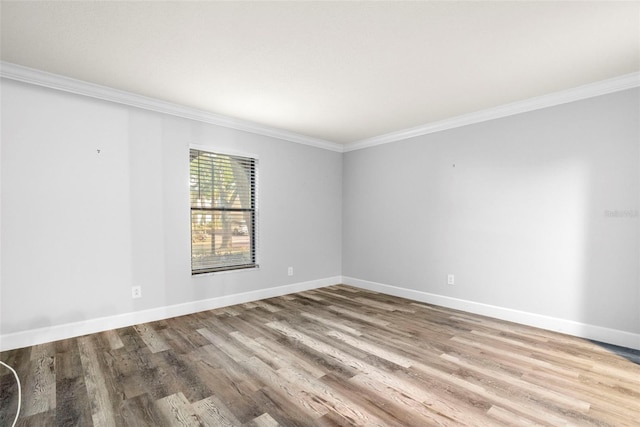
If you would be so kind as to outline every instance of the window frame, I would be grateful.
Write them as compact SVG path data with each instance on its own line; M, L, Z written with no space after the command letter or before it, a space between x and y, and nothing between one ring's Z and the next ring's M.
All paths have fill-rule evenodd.
M259 159L256 155L234 151L220 150L207 146L193 144L189 144L189 209L190 213L189 217L190 229L190 263L192 276L198 276L252 270L259 268L258 255L258 171ZM203 153L228 157L239 160L242 162L249 160L252 166L251 180L249 184L252 208L230 208L193 206L191 196L191 184L192 180L191 169L192 154L194 150ZM249 241L249 251L251 259L250 263L235 264L231 263L223 266L213 266L201 268L194 268L194 240L193 215L193 211L228 212L249 212L252 217L252 225L248 231Z

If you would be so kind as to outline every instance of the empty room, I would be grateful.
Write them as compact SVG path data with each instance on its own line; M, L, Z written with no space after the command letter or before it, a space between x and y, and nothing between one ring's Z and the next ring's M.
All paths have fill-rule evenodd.
M640 426L640 2L632 1L304 1L0 1L0 426Z

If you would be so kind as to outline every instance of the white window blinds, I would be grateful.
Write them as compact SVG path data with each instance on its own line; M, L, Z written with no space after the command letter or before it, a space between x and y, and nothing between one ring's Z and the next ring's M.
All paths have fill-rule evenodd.
M191 256L192 274L204 273L257 267L256 256L256 159L209 152L191 148L190 153Z

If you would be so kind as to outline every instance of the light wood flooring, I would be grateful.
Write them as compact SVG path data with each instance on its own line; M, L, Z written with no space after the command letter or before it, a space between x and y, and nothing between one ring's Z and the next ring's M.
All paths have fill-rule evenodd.
M480 426L511 425L640 426L640 366L588 341L551 332L340 285L0 353L0 359L14 367L22 380L24 394L18 426L76 425L81 426L278 426L351 425L374 426ZM0 367L0 426L10 426L17 404L17 389L11 372Z

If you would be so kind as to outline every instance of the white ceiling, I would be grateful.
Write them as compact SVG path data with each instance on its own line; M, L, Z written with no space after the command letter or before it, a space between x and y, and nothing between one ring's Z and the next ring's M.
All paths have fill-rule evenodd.
M1 60L292 132L338 143L357 141L639 71L640 67L640 2L519 1L515 2L459 1L436 2L114 2L1 1Z

